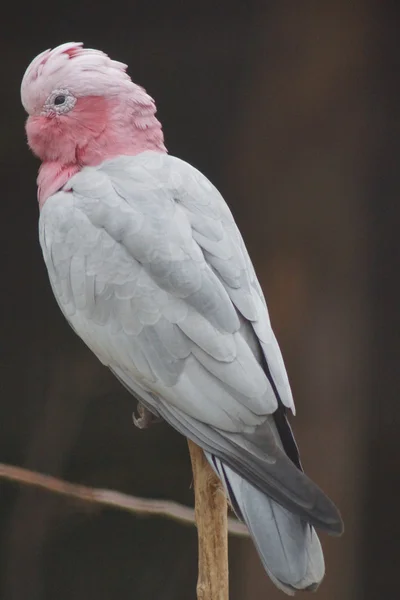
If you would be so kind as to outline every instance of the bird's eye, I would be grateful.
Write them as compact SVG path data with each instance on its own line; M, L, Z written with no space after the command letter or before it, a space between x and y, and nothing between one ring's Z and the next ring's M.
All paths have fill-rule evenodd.
M67 113L74 108L76 103L76 99L72 93L66 89L55 89L49 96L43 105L42 114L47 116L62 115Z
M64 95L59 95L55 97L54 101L54 105L60 105L64 104L66 100L66 96Z

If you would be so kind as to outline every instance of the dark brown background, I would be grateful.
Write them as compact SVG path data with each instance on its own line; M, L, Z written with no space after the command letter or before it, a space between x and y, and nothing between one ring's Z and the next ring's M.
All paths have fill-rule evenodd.
M2 8L0 78L2 224L1 247L1 344L0 461L22 465L71 480L148 496L192 502L191 477L185 441L164 425L142 433L131 425L132 399L97 362L64 322L50 291L37 239L36 172L38 165L26 148L18 87L27 64L41 50L72 39L103 50L130 65L130 75L156 98L169 150L204 171L221 190L235 214L262 282L297 400L298 414L294 424L307 470L340 505L347 525L343 539L324 538L328 575L316 598L331 600L394 598L398 595L399 546L399 429L398 388L399 256L397 239L399 227L399 26L397 2L375 0L275 1L161 1L65 2L44 0ZM92 512L48 494L0 482L0 597L4 600L136 599L187 600L195 599L196 531L161 519L141 519L115 511ZM250 542L231 541L231 600L282 598L263 573Z

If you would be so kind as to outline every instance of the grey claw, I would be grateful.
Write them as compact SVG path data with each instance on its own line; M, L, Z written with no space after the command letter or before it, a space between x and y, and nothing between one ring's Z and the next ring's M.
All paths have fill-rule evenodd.
M145 429L156 423L163 421L161 418L155 415L145 407L139 402L137 408L139 415L137 418L134 412L132 416L134 425L140 429Z

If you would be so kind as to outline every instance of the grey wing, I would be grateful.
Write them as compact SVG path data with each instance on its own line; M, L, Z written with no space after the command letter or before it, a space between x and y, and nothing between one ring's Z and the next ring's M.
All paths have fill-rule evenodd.
M256 352L261 348L265 358L272 384L283 405L295 412L292 394L281 352L272 328L265 299L241 235L230 211L222 196L203 174L180 159L165 155L151 156L152 153L144 153L141 158L147 173L154 178L171 193L176 202L183 208L191 227L191 235L202 251L205 260L222 284L235 308L251 326L252 331L246 331L247 339L255 350L253 331L258 341ZM120 176L120 163L116 162L116 177L125 195L129 196L131 183Z
M217 189L200 173L194 169L187 173L185 182L177 190L179 200L186 209L193 228L193 237L203 250L206 260L218 275L236 309L251 326L252 331L247 333L249 343L254 333L262 350L275 391L283 405L295 412L292 394L281 352L272 328L265 299L241 235L230 211Z
M96 354L149 408L162 416L177 429L223 461L259 489L286 507L319 526L334 532L341 529L340 519L334 506L294 463L284 450L276 426L276 414L282 414L282 405L293 407L292 397L281 355L271 328L264 299L242 240L227 206L213 186L197 171L180 160L145 152L137 158L123 157L107 162L99 169L86 169L71 180L74 216L63 219L63 229L71 219L75 226L69 231L67 245L64 237L48 240L47 261L54 290L72 326ZM56 238L54 225L43 229L42 242L46 246L46 228ZM42 213L45 222L47 201ZM75 251L66 256L72 246Z

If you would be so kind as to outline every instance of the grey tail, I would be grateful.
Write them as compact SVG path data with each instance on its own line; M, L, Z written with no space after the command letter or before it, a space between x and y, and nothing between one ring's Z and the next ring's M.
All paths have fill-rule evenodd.
M246 523L263 565L270 578L279 588L291 596L298 590L315 591L325 575L325 567L322 549L317 535L313 527L301 518L283 507L257 489L213 455L206 453L208 461L221 480L232 505L238 517Z

